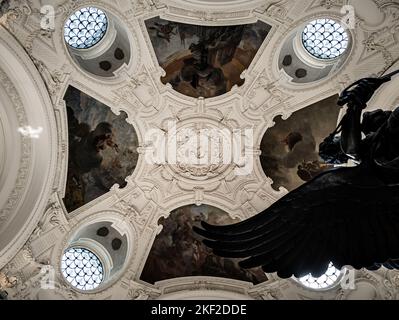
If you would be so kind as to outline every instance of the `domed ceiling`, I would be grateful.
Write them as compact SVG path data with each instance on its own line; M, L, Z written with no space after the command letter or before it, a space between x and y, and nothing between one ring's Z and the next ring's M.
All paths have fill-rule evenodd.
M215 296L227 298L280 299L344 299L351 296L341 285L341 277L353 277L377 297L397 297L394 271L367 272L332 271L335 283L319 282L329 287L317 292L312 289L313 278L280 280L275 274L266 274L258 269L242 271L236 261L215 257L190 229L201 220L219 224L226 224L246 219L266 209L283 196L327 167L317 155L319 142L334 129L343 113L336 105L337 95L349 84L362 77L381 74L395 67L399 54L398 5L391 1L355 0L355 15L340 1L308 0L304 1L228 0L169 0L87 1L57 0L46 6L40 0L0 1L0 36L7 50L2 50L0 67L16 82L7 61L26 67L30 88L40 93L30 104L28 92L18 87L22 107L33 117L18 125L8 142L0 136L0 147L34 143L29 152L29 171L6 170L8 157L0 155L0 183L7 172L10 180L24 184L17 178L36 171L37 184L26 184L26 188L40 192L45 198L21 192L15 203L24 205L21 215L10 224L0 219L0 231L7 230L0 238L0 272L9 278L16 276L19 282L6 290L9 298L20 299L150 299L185 295L189 290L191 298L204 297L212 291ZM304 47L304 29L309 41L316 41L316 32L327 39L331 35L319 32L330 19L345 27L348 42L339 54L327 53L345 40L333 39L317 46L330 59L319 59ZM60 263L83 259L85 254L95 266L101 265L101 276L95 277L95 287ZM390 86L390 91L377 97L375 104L393 107L399 100ZM6 201L15 183L9 183L6 188L0 185L0 214L6 211ZM42 288L43 268L51 269L51 289ZM6 132L5 117L0 110L0 129ZM102 226L115 236L97 235ZM314 21L325 21L311 30L306 28ZM1 103L11 105L17 101L4 98ZM27 208L35 208L35 214L29 215ZM77 259L65 255L79 252ZM21 234L19 242L10 241ZM376 19L368 20L371 11Z

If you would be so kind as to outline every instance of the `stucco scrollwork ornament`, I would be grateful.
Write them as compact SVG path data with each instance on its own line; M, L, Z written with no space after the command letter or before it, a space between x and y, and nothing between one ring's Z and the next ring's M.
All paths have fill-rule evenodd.
M137 13L142 13L150 9L150 7L149 3L145 0L133 0L133 5L134 11L137 15Z
M8 29L13 32L15 25L20 25L32 12L30 4L28 0L15 1L14 3L10 0L2 0L0 4L0 24L1 24Z
M50 261L37 261L33 255L30 247L26 246L23 250L23 256L27 263L23 270L21 272L21 277L15 287L15 292L12 298L21 300L30 299L32 298L31 294L39 289L43 286L44 281L49 273L44 271L50 271L54 270L52 266Z
M397 31L399 27L399 4L393 1L390 1L380 6L381 10L384 12L386 17L385 22L388 26L390 29L390 33L395 34L395 31Z
M399 41L397 34L399 29L399 6L392 2L382 3L379 6L385 17L384 22L376 29L372 29L364 43L367 52L376 52L381 53L384 59L385 64L384 69L377 75L382 75L387 69L395 63L394 54L389 49ZM366 31L368 30L364 23L360 26Z
M196 180L202 180L217 177L228 169L229 165L224 163L223 144L225 142L222 137L223 131L211 124L203 122L199 122L186 125L178 129L175 136L176 142L176 162L172 161L169 162L170 167L179 175L185 178ZM206 146L212 146L209 148Z
M0 289L7 289L15 287L18 281L16 277L13 276L9 277L5 274L2 272L0 272Z
M152 213L155 207L150 201L143 209L139 210L136 206L138 199L141 195L141 194L137 189L130 191L128 195L120 199L115 203L113 207L120 212L138 228L141 232L149 220Z
M258 11L259 11L268 16L274 19L276 19L280 21L284 21L286 18L289 11L287 7L286 6L288 2L287 0L278 0L280 1L275 1L271 3L268 3L259 8Z
M210 22L216 21L218 20L211 12L205 11L194 11L194 15L196 15L200 20Z
M6 300L8 297L8 292L5 290L16 287L17 282L18 282L16 277L9 277L5 274L2 272L0 272L0 300Z
M23 45L25 48L28 54L32 57L33 51L33 45L35 40L39 37L48 38L46 39L51 39L55 30L51 28L44 28L41 26L35 30L30 32L30 33L24 41Z
M36 67L41 75L48 90L53 103L55 103L58 96L58 92L60 91L63 81L64 81L62 73L58 71L51 72L48 68L42 61L37 59L33 57L31 57Z
M71 12L76 11L76 10L81 4L82 6L81 1L75 0L69 1L71 0L66 0L65 2L58 7L57 13L65 14L69 14Z
M141 72L137 75L133 77L128 77L126 84L122 87L114 90L115 98L115 103L125 102L136 109L141 107L143 109L141 111L145 113L152 112L157 109L159 102L159 95L152 79L149 72L144 67Z
M134 12L136 15L140 14L144 12L150 12L157 9L160 5L159 1L153 0L134 0L133 2Z
M247 94L247 102L249 106L253 111L257 111L260 107L266 107L267 109L271 109L281 105L285 103L293 97L279 89L278 81L272 81L266 73L265 69L258 77Z
M141 288L137 288L133 289L130 289L128 293L128 296L130 300L149 300L151 295L151 292L145 289Z
M196 280L194 282L192 290L209 290L212 285L208 280Z
M274 288L275 289L271 288L272 289L268 289L260 293L260 298L261 296L262 300L279 300L283 298L283 294L282 294L281 290Z
M339 6L341 7L346 4L347 1L345 0L321 0L320 5L328 10L334 7L335 6Z
M151 300L158 297L160 293L158 289L146 287L147 286L139 284L133 280L129 280L128 286L127 299L132 300Z
M373 32L364 42L364 44L367 51L375 51L381 53L384 59L385 65L383 69L380 73L381 76L385 71L388 68L394 63L394 59L392 55L386 47L381 43L377 40L377 34Z
M399 299L399 291L398 293L399 286L399 272L396 270L388 270L385 275L383 282L384 287L386 292L385 291L384 298L387 300L395 300Z
M5 223L9 218L22 194L25 189L28 176L29 164L31 157L31 151L32 141L27 137L22 137L21 153L20 166L16 183L14 188L7 200L6 205L2 208L0 208L0 223ZM14 106L18 120L18 125L23 128L28 122L26 113L20 95L12 82L5 72L0 67L0 82L3 86L12 102Z
M35 239L41 236L43 232L45 232L51 229L59 226L62 224L61 220L59 216L59 212L62 212L62 209L58 202L52 202L49 206L45 213L43 217L36 228L33 232L31 239Z
M123 199L116 204L115 203L115 208L124 213L128 215L130 219L131 219L140 226L144 226L148 219L148 217L146 216L141 216L138 212L136 208L130 202Z

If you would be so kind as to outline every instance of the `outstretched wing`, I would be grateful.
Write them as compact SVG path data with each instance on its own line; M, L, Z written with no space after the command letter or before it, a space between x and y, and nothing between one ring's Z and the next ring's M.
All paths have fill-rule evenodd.
M399 258L399 185L386 185L368 170L360 166L353 168L343 168L327 171L308 183L290 193L261 213L245 221L229 226L213 226L203 222L203 229L195 228L195 232L210 240L203 240L218 256L234 258L247 258L239 263L244 268L262 266L264 271L268 273L277 272L279 277L286 278L293 276L300 277L310 273L317 277L323 275L331 261L337 269L349 265L357 269L363 268L376 269L383 264L389 268L399 268L399 261L392 260Z

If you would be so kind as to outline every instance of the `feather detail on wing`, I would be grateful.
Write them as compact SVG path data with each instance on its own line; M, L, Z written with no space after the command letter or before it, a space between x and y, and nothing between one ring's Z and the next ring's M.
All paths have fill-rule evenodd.
M239 264L244 268L262 267L267 274L277 272L280 277L287 278L293 276L300 277L310 273L316 277L323 275L331 261L337 269L349 265L357 269L364 268L376 269L382 265L395 270L399 265L399 252L399 185L387 185L375 176L370 176L370 170L366 170L363 166L352 168L343 168L327 171L308 183L290 193L261 213L249 219L233 225L225 226L213 226L203 222L203 229L195 228L195 232L206 238L203 243L213 249L214 253L222 257L245 258Z

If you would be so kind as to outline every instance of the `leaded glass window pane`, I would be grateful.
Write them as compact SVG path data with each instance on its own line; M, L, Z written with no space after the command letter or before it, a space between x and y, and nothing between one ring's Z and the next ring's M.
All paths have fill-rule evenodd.
M348 47L349 41L348 33L345 30L340 24L333 20L329 19L318 19L309 23L305 28L302 34L302 42L306 50L313 56L320 59L328 60L337 58L343 54L344 54Z
M108 27L108 20L106 14L100 9L93 7L85 7L87 8L82 8L70 16L66 22L64 28L64 38L67 44L73 48L78 49L87 49L92 47L98 43L104 36Z
M102 263L94 253L84 248L70 248L63 254L61 265L61 270L66 280L74 287L81 290L92 290L98 287L103 280L104 272Z
M314 289L326 289L332 286L339 281L339 279L341 275L341 271L335 268L331 262L328 269L325 274L318 278L315 278L310 275L305 276L298 279L300 283L304 285L306 287Z

